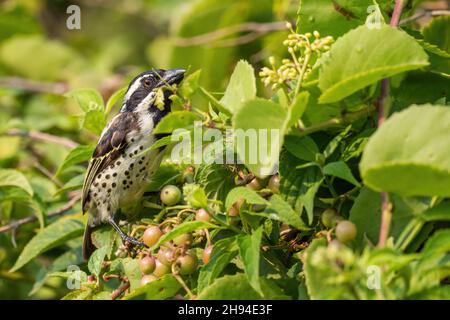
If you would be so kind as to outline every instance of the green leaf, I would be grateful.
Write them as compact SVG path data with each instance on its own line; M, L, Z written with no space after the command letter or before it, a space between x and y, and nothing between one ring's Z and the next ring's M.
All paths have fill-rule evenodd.
M86 112L82 118L82 120L81 127L91 131L97 135L100 135L106 125L106 119L105 115L103 111L98 109L93 109L95 110L90 110Z
M333 162L329 163L322 168L322 170L323 174L337 177L347 181L359 187L361 186L359 182L355 179L350 169L346 163L342 161L337 161L339 162Z
M303 33L318 31L324 36L330 35L336 38L344 34L348 31L356 27L365 23L367 14L367 8L374 4L372 0L349 0L341 1L319 0L301 0L298 12L297 32ZM377 3L382 4L390 1L382 0Z
M161 278L146 284L133 290L128 294L123 297L122 300L161 300L166 299L172 297L179 291L181 287L180 283L176 280L174 276L170 274L166 274Z
M154 130L154 133L171 133L175 130L184 128L186 129L192 127L196 121L202 121L201 117L197 114L193 112L187 111L175 111L170 113L161 120L158 124Z
M25 191L31 196L33 196L33 190L30 184L25 176L21 173L15 170L11 169L0 169L0 187L16 187L20 188Z
M300 161L287 151L282 153L280 160L280 192L282 197L293 207L296 212L302 213L304 208L306 210L308 218L308 224L312 223L313 218L314 198L323 180L323 176L321 170L316 166L311 166L301 169L295 169L299 162Z
M193 73L187 76L183 81L180 88L180 91L183 97L188 98L189 98L198 90L199 86L199 79L201 74L201 70L198 70Z
M366 185L377 191L386 191L408 196L450 196L450 153L449 142L450 122L450 108L426 106L414 106L393 115L380 127L370 139L365 148L360 165L360 169L363 180Z
M363 187L355 200L354 204L350 211L349 219L356 225L358 231L355 242L360 249L366 243L365 239L369 240L372 244L378 243L381 217L381 199L380 194L365 187ZM408 202L401 198L395 195L391 195L390 200L393 205L393 211L390 232L389 236L392 236L395 240L401 233L409 222L414 218L415 214L422 212L425 208L425 206L419 202Z
M214 281L215 282L202 291L197 298L199 300L261 300L263 297L254 290L249 283L245 274L239 273L238 274L225 276ZM264 294L264 299L289 299L289 297L284 294L281 289L276 286L272 281L261 277L261 288Z
M103 110L103 104L104 106L103 100L99 92L93 89L85 88L80 89L75 89L65 94L66 97L73 98L77 101L81 109L86 113L92 110Z
M450 31L450 16L440 16L442 17L437 17L433 19L430 23L425 26L422 32L425 40L429 43L435 45L440 49L450 55L450 39L449 35Z
M63 187L59 189L55 192L54 196L57 196L65 192L74 190L81 189L83 185L84 179L84 174L80 174L72 178L67 182L63 185Z
M13 272L18 270L37 256L48 250L64 243L68 240L74 238L83 234L84 228L83 224L80 221L71 219L64 219L53 223L41 231L29 241L21 253L19 257L9 272Z
M192 188L183 188L183 193L188 204L195 208L207 208L208 202L208 200L205 191L202 187L196 185Z
M306 110L308 103L310 94L306 91L305 91L297 95L289 108L289 117L288 122L286 128L289 128L295 125L301 118Z
M127 90L127 87L124 87L120 89L112 94L108 100L106 104L105 111L105 115L107 115L109 114L111 110L118 101L123 98Z
M121 258L121 262L124 272L128 279L130 283L130 290L134 290L139 287L140 287L140 282L142 275L139 265L139 260L137 259L133 259L129 257L126 258L122 259Z
M255 204L266 205L269 203L265 199L261 197L258 193L253 190L246 187L237 187L231 190L228 194L226 199L225 204L226 211L228 211L235 202L242 198L248 203L251 204Z
M282 197L274 193L271 198L268 206L265 210L265 212L270 213L269 218L281 221L300 230L305 230L309 229L301 219L300 217L300 213L294 211L288 203L282 199Z
M246 235L238 237L237 241L239 248L239 253L241 258L244 265L244 270L250 284L254 290L263 295L261 290L259 266L260 266L260 250L263 227L259 227L258 229L253 231L252 235Z
M103 262L106 256L108 251L108 247L104 246L94 251L90 258L89 259L88 264L88 268L91 273L97 277L99 277L101 271Z
M244 60L240 60L237 64L232 74L226 90L224 95L220 101L220 103L224 106L233 114L239 110L243 103L256 97L256 82L254 74L254 69L249 63Z
M95 148L94 146L90 145L79 145L70 151L64 160L59 167L55 175L56 176L58 176L67 169L73 166L74 165L90 159L92 155Z
M152 248L153 251L163 244L169 241L182 234L188 233L199 229L217 228L217 226L208 222L202 221L189 221L181 224L177 226L167 233L162 236L159 240Z
M227 116L231 116L232 115L230 111L220 102L211 94L205 89L202 87L200 87L200 94L214 107L221 112L227 115Z
M199 273L198 280L198 284L197 288L198 292L202 291L213 283L217 277L219 277L225 268L232 260L238 253L238 249L237 245L236 236L232 236L219 240L214 243L213 249L211 253L209 262L201 267Z
M293 135L287 135L285 138L284 145L288 151L294 155L299 159L307 161L312 162L316 161L316 155L320 152L314 140L307 136L301 137Z
M445 201L427 210L420 215L425 221L450 221L450 202L446 201Z
M287 128L288 116L288 112L279 105L271 101L262 99L256 99L245 102L235 114L233 120L234 137L236 141L236 147L239 158L254 174L260 177L272 174L278 163L279 154L283 141L284 134ZM264 132L266 133L265 137L261 137Z
M410 36L404 32L389 26L384 26L379 29L368 29L365 25L351 31L336 41L329 52L324 57L319 79L319 86L322 91L319 103L330 103L338 101L380 80L403 72L420 68L428 65L428 58L421 46Z

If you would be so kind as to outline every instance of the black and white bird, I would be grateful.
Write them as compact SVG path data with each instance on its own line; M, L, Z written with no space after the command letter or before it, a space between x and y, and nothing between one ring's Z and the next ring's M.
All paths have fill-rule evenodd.
M160 165L163 150L158 149L143 153L142 152L151 146L159 137L152 132L158 122L170 111L171 101L169 97L172 93L168 90L164 91L164 107L157 106L158 91L164 86L178 84L182 81L185 71L181 69L163 70L159 69L142 73L132 80L125 95L123 105L120 111L108 124L103 131L99 140L88 167L82 191L82 206L83 212L88 212L88 220L85 230L83 244L83 256L87 260L95 249L91 237L93 228L102 224L111 224L120 235L123 241L138 245L143 245L140 241L125 234L115 221L115 214L121 208L132 206L142 197L151 177Z

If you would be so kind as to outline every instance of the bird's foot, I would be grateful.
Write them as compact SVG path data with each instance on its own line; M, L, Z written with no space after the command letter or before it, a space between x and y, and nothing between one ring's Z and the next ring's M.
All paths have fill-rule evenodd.
M123 233L119 236L121 236L123 242L126 244L128 243L133 245L136 246L140 246L147 247L144 243L140 241L135 238L128 235L124 233Z

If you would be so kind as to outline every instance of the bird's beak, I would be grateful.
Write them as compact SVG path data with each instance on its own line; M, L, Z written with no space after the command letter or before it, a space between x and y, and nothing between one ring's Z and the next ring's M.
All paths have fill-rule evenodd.
M166 84L170 84L170 85L174 84L178 84L182 81L184 77L185 71L184 69L172 69L170 70L166 70L163 77L162 82L163 82L162 85Z

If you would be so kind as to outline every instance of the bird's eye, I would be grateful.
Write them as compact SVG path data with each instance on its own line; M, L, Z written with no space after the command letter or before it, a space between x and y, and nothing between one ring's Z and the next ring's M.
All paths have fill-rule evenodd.
M148 88L149 87L151 86L151 81L149 79L145 79L144 82L144 86Z

